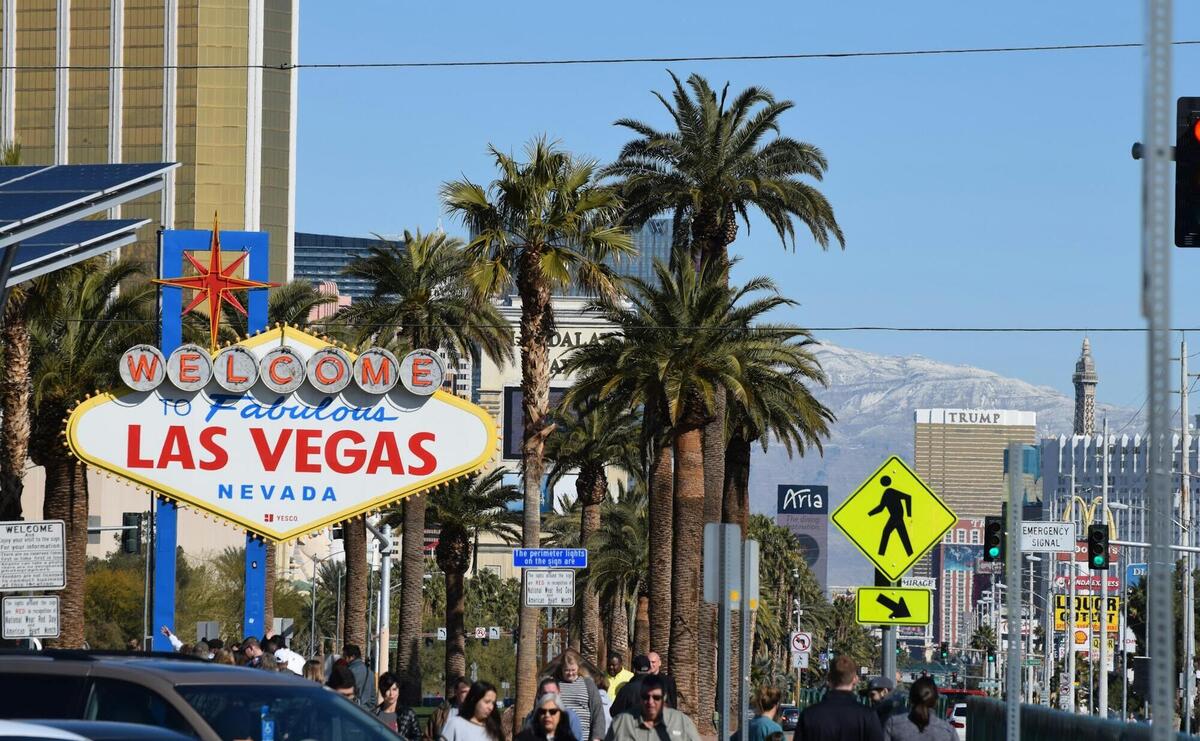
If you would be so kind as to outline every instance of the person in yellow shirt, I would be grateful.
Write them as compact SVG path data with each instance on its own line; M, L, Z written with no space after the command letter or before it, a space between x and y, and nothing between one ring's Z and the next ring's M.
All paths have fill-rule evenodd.
M610 654L607 661L608 689L608 693L610 697L615 698L623 685L633 678L634 674L623 667L623 658L618 654Z

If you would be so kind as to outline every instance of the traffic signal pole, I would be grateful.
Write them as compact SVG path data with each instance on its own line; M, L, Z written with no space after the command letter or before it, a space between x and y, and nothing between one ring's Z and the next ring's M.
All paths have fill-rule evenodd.
M1006 692L1006 739L1020 739L1021 679L1021 629L1022 625L1021 610L1022 595L1020 526L1023 502L1023 468L1022 461L1023 443L1010 443L1008 452L1009 486L1008 524L1006 530L1006 566L1008 641L1005 670Z
M1099 698L1098 702L1099 716L1103 719L1108 717L1108 630L1107 626L1108 604L1108 546L1106 538L1105 547L1105 567L1101 574L1101 605L1103 611L1100 616L1101 634L1099 649ZM1101 517L1103 526L1107 528L1109 524L1109 443L1107 418L1105 417L1103 431L1102 480L1102 502Z

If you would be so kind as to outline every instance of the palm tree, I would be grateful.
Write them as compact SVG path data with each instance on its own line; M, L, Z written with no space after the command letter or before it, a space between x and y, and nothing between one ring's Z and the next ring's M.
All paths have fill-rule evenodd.
M521 500L517 487L502 484L504 469L497 468L486 474L477 474L459 479L435 491L429 498L429 518L441 528L435 552L437 564L444 574L446 593L446 620L447 637L445 661L445 677L464 676L466 671L464 614L465 610L464 577L472 561L472 541L478 533L493 533L507 542L517 542L520 514L508 510L508 503Z
M673 558L671 576L673 587L670 644L670 670L677 678L682 709L705 723L707 712L701 708L698 656L700 649L700 561L703 536L705 488L700 432L713 413L717 394L727 390L738 403L747 397L739 358L747 354L751 339L746 330L760 316L786 303L767 280L757 279L736 290L725 284L723 267L706 264L698 271L681 262L673 272L660 263L656 267L659 286L632 279L628 306L609 301L597 301L593 308L620 331L579 349L564 363L565 372L577 372L576 394L593 394L604 400L620 399L637 406L646 402L651 388L665 407L674 453ZM759 291L770 291L767 296L741 303Z
M514 284L521 301L520 334L523 421L522 462L524 513L522 540L524 547L540 546L540 503L549 402L548 339L554 322L550 301L551 292L573 283L591 292L609 296L615 293L615 279L605 260L634 251L630 233L616 224L621 203L614 190L596 184L597 167L594 161L575 158L543 137L528 144L526 163L489 146L500 176L487 188L465 179L443 184L442 197L448 212L459 217L474 235L467 248L481 260L471 274L478 287L493 296ZM521 607L517 671L517 700L515 717L521 718L532 709L537 678L536 638L539 615L537 608Z
M474 291L467 280L474 258L464 250L462 242L439 232L414 235L406 231L402 243L374 244L366 255L349 263L343 274L372 282L372 296L340 311L332 321L342 334L359 344L369 342L401 353L416 348L444 349L453 357L479 352L500 364L513 358L513 333L494 305ZM403 502L401 583L396 671L408 679L405 702L413 705L420 701L421 671L419 657L422 629L422 589L425 570L424 537L426 514L426 498L414 495ZM351 567L351 578L366 580L365 562Z
M580 546L589 549L592 536L600 528L601 505L608 501L607 466L617 466L627 471L637 469L639 428L637 418L631 411L615 411L593 398L566 404L556 413L553 432L547 439L546 456L555 462L548 475L551 486L570 471L576 471L576 499L581 505L580 528ZM579 605L582 657L598 666L604 664L599 652L600 622L599 594L590 584L586 572L579 575L583 587L582 598Z
M43 518L64 520L67 529L66 582L61 601L61 646L81 647L84 639L83 607L88 518L88 491L85 469L61 443L62 422L74 402L96 389L112 387L118 380L117 358L131 345L153 340L154 324L150 312L156 293L150 283L133 282L142 276L139 263L125 258L112 263L97 257L35 280L30 290L39 294L43 300L28 304L28 325L31 339L32 419L30 449L34 462L46 469ZM119 286L126 286L116 295Z
M0 434L5 442L4 452L0 459L0 520L10 521L20 519L24 472L27 464L30 429L30 373L30 342L24 311L27 293L25 287L16 287L9 292L3 311L3 326L0 330L4 349L4 375L0 383ZM20 165L21 149L17 142L0 143L0 166Z
M791 623L793 606L798 602L804 609L803 628L814 633L818 651L825 648L824 629L827 625L829 608L820 585L806 562L802 548L795 535L762 514L748 517L747 537L758 541L760 550L759 572L763 575L760 604L753 623L753 656L756 661L766 661L778 672L790 672L790 632L797 627Z
M605 169L605 175L618 178L627 209L626 221L637 229L656 214L672 214L677 246L688 244L695 264L729 262L728 247L736 239L738 215L749 225L749 212L752 207L769 219L784 245L795 244L794 219L807 226L818 245L827 248L831 235L843 246L845 241L827 199L804 178L821 180L828 164L816 146L779 135L781 115L793 107L792 101L777 101L768 90L751 86L730 99L728 83L718 96L705 78L693 73L685 85L671 72L674 88L671 103L662 93L654 93L672 118L674 130L661 131L648 124L626 117L615 122L638 136L623 147L616 162ZM724 477L725 394L718 390L710 419L703 432L705 522L720 521ZM715 608L705 608L700 639L704 646L715 645ZM701 654L704 677L715 679L715 651ZM709 690L716 682L705 681L705 705L716 699Z
M677 227L688 226L696 264L703 260L725 260L727 248L736 239L738 215L748 224L749 209L757 209L772 224L784 245L795 244L795 220L807 227L817 245L827 249L831 237L844 247L844 238L828 200L805 179L821 180L829 164L817 146L780 135L780 116L795 106L792 101L777 101L768 90L751 86L729 100L727 84L719 97L705 78L695 73L687 79L687 87L671 72L673 105L663 94L655 93L672 118L676 130L660 131L648 124L626 117L615 122L639 136L622 147L618 160L604 170L604 175L619 178L629 224L636 229L659 213L672 213Z
M745 535L749 510L749 485L751 450L753 443L759 442L765 452L772 437L784 445L790 457L795 452L801 454L810 446L822 451L821 438L829 436L829 424L835 420L833 413L813 397L808 385L812 383L827 384L827 379L818 361L809 348L816 344L808 331L792 325L761 325L745 328L749 336L743 346L745 354L739 358L745 380L745 398L728 406L723 503L723 521L739 524Z
M595 590L609 597L607 601L610 624L608 644L610 653L615 651L628 660L630 642L628 631L632 622L634 632L632 644L636 654L646 654L650 652L648 575L649 571L649 525L648 498L646 488L640 484L630 488L621 487L615 501L606 501L602 508L601 526L590 542L591 564L590 579ZM633 618L627 617L627 605L632 598L634 605Z

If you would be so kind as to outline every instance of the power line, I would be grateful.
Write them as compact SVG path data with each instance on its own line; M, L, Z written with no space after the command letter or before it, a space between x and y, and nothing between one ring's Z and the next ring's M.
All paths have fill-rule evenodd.
M926 49L765 54L575 58L545 59L464 60L392 62L336 62L260 64L94 65L22 65L0 66L0 70L7 69L34 71L72 70L97 71L116 69L139 71L171 69L182 70L237 70L260 69L271 71L287 71L303 69L404 69L573 66L695 62L795 61L844 59L1025 53L1142 48L1141 42L1123 42L989 47L933 48ZM1173 46L1200 46L1200 40L1172 41Z
M813 333L820 332L973 333L1144 333L1150 330L1145 327L1078 327L962 326L958 327L936 326L896 326L874 325L807 326L790 325ZM469 324L387 323L331 321L314 321L308 327L315 331L344 328L404 329L434 327L452 329L471 327L486 328L501 328L519 326L517 322L501 324ZM612 331L619 328L609 324L603 324L596 321L584 322L554 321L555 329L595 329L599 331ZM647 325L638 327L638 331L678 330L699 331L727 331L727 328L703 326L662 326ZM138 319L107 319L75 317L61 320L76 323L154 323ZM744 328L752 331L776 331L780 325L768 323L764 326ZM1173 327L1170 332L1200 332L1200 327ZM273 326L264 331L273 331Z

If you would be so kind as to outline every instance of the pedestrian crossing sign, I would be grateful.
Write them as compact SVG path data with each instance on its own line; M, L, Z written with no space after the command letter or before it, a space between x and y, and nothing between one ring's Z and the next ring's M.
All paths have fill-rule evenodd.
M891 456L838 507L831 518L834 523L859 550L891 581L896 581L933 547L957 523L957 517L941 499L897 456Z

